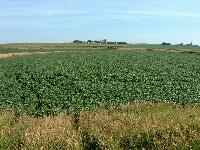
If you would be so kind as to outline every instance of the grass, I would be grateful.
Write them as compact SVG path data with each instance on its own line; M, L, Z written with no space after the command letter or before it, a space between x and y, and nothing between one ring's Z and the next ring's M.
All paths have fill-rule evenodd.
M15 116L12 112L8 111L1 111L1 128L0 149L43 149L41 148L48 149L54 149L58 148L69 149L80 149L79 140L80 142L80 137L79 133L74 130L72 125L71 124L71 118L70 116L66 116L61 114L55 117L38 118L34 118L27 116L20 116L18 120L16 122Z
M157 44L144 44L124 45L109 45L89 44L83 44L63 43L17 43L13 44L0 44L0 54L12 53L31 52L44 52L63 51L71 51L76 50L80 51L85 50L89 51L94 50L119 50L140 50L144 51L145 50L150 51L148 50L155 51L168 51L181 52L188 53L192 52L194 54L199 54L200 52L200 47L195 45L190 46L172 45L168 46L164 46Z
M200 106L194 104L186 105L183 107L177 106L167 103L136 102L138 103L124 106L118 109L109 109L109 110L102 108L98 111L90 112L81 112L78 121L78 128L74 126L74 116L61 114L55 116L51 116L43 118L34 118L29 116L23 115L16 119L15 114L7 110L1 110L0 115L0 125L1 129L0 144L0 149L143 149L199 149L200 145Z

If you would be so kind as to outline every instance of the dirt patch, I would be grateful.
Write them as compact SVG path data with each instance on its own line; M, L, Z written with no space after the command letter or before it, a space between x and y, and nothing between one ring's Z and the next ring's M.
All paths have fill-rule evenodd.
M147 49L145 48L141 48L127 47L120 47L122 48L117 48L117 50L131 51L145 51Z
M52 51L50 52L31 52L33 53L29 52L17 53L10 53L4 54L0 54L0 59L4 59L12 57L23 56L27 56L37 54L42 54L57 53L72 52L88 52L86 51Z
M71 50L73 51L66 50L68 51L51 51L55 53L60 53L73 52L87 52L85 51L79 51L73 50L75 51Z
M0 59L11 58L9 57L23 56L27 56L37 54L47 54L50 52L36 52L30 53L27 52L23 53L12 53L4 54L0 54Z

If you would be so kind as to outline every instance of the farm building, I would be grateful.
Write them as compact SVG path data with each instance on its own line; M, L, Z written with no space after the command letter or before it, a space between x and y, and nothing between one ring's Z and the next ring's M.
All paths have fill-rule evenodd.
M117 44L122 45L128 44L125 42L117 42Z

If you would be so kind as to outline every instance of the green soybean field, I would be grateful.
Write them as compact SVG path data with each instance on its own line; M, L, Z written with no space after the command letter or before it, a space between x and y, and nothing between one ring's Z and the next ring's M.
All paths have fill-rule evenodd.
M183 105L187 103L200 103L200 55L195 55L171 52L133 51L85 51L83 52L74 52L52 53L42 55L22 56L0 60L0 104L2 108L7 108L11 109L17 113L23 113L37 117L55 115L61 112L72 113L84 110L95 110L101 107L107 108L120 106L138 101L146 101L159 102L168 101L179 105Z

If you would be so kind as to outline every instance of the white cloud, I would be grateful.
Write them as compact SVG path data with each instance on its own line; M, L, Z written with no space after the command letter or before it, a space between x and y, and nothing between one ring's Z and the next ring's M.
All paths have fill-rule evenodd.
M108 22L112 20L124 21L133 19L137 20L138 19L162 20L169 20L174 19L179 20L177 19L184 20L182 19L191 20L200 21L200 15L198 14L187 12L169 12L169 13L162 11L158 12L154 11L110 11L96 12L76 11L62 10L58 10L56 11L51 11L22 13L23 12L17 13L8 13L5 15L1 13L0 14L1 23L0 24L0 28L14 28L27 26L33 26L39 28L54 28L58 27L65 28L74 28L91 24L95 23L98 21L106 21Z
M47 9L40 7L42 8L33 9L27 8L19 9L19 8L11 10L0 9L0 18L8 18L10 17L15 19L16 18L20 18L26 17L30 19L39 18L49 18L53 17L64 18L71 18L78 17L80 18L85 17L85 18L97 20L97 19L102 20L103 18L108 19L126 19L138 17L144 17L148 18L149 17L157 19L162 18L183 18L196 19L200 19L200 14L198 13L191 12L185 11L170 11L166 12L165 10L163 11L157 10L159 11L149 11L143 10L145 11L137 10L120 10L122 11L114 10L100 10L102 11L94 10L85 10L69 9L49 8L45 8Z

